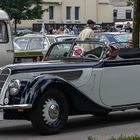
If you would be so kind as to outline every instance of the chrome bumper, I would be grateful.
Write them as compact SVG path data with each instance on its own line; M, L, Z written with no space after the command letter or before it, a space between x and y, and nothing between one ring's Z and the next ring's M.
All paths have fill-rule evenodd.
M21 104L19 105L0 105L0 109L28 109L32 108L32 105L30 104Z

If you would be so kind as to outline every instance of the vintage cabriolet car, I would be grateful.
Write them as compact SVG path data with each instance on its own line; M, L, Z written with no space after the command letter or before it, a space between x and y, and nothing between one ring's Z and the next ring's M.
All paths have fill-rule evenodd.
M8 65L2 68L0 74L0 107L3 111L3 119L21 119L30 120L34 128L41 134L52 134L60 132L67 122L69 115L84 114L92 114L96 116L102 116L114 111L124 111L128 109L136 108L140 108L140 85L139 87L140 79L140 58L131 58L127 59L128 53L123 60L108 60L104 59L108 49L103 42L101 42L94 40L88 40L86 41L80 41L62 42L54 43L49 49L43 62L25 63L10 65ZM84 47L92 48L92 51L84 51ZM131 49L129 49L129 53L131 53Z

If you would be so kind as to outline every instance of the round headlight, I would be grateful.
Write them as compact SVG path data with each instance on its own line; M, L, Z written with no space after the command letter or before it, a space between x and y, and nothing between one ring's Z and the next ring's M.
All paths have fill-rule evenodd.
M20 89L21 85L20 81L18 79L14 79L13 81L12 79L9 85L9 91L10 95L17 95Z

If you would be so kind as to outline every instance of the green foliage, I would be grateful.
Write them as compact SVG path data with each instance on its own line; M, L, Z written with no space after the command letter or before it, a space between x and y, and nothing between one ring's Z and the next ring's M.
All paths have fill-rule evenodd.
M7 12L11 19L15 19L19 20L24 19L30 19L41 18L42 13L43 15L44 9L43 11L41 6L42 0L0 0L0 5L1 9L5 10Z
M128 6L132 6L134 4L134 0L127 0L127 4Z
M140 136L137 135L133 136L125 136L121 135L121 136L117 138L113 137L112 137L109 139L107 140L140 140ZM88 136L88 140L100 140L94 137L90 136L89 138Z
M120 137L116 138L112 137L111 139L108 140L140 140L140 137L136 135L134 136L123 136L121 135Z
M41 7L42 0L0 0L0 5L1 9L6 10L4 11L8 11L7 12L10 17L10 19L16 19L18 21L26 19L30 19L41 18L42 14L43 14L44 10L42 10L42 5Z
M90 136L89 135L88 140L98 140L96 137Z
M44 9L43 11L41 4L42 4L42 0L0 0L0 8L4 10L8 13L9 17L14 20L15 28L15 32L16 30L16 24L20 24L21 23L21 19L22 20L37 19L42 17L43 12L47 11Z

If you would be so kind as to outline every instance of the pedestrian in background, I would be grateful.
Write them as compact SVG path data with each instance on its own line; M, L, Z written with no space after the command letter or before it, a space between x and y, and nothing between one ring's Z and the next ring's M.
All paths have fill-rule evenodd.
M127 25L125 27L125 32L132 33L132 28L130 22L127 22Z
M72 29L74 33L74 35L78 35L79 33L78 29L75 24Z
M67 25L64 25L64 34L69 34L70 30L68 29Z
M92 20L90 19L88 20L87 21L86 27L81 31L81 32L78 37L80 41L81 40L92 39L94 38L94 33L93 28L95 24L96 23ZM92 44L82 44L82 46L81 46L84 50L84 52L87 52L93 49L94 49L95 46Z
M95 24L95 22L93 20L89 19L88 21L87 19L87 24L85 28L86 29L83 29L79 35L78 39L79 38L81 40L89 39L90 38L94 38L94 33L93 28Z

